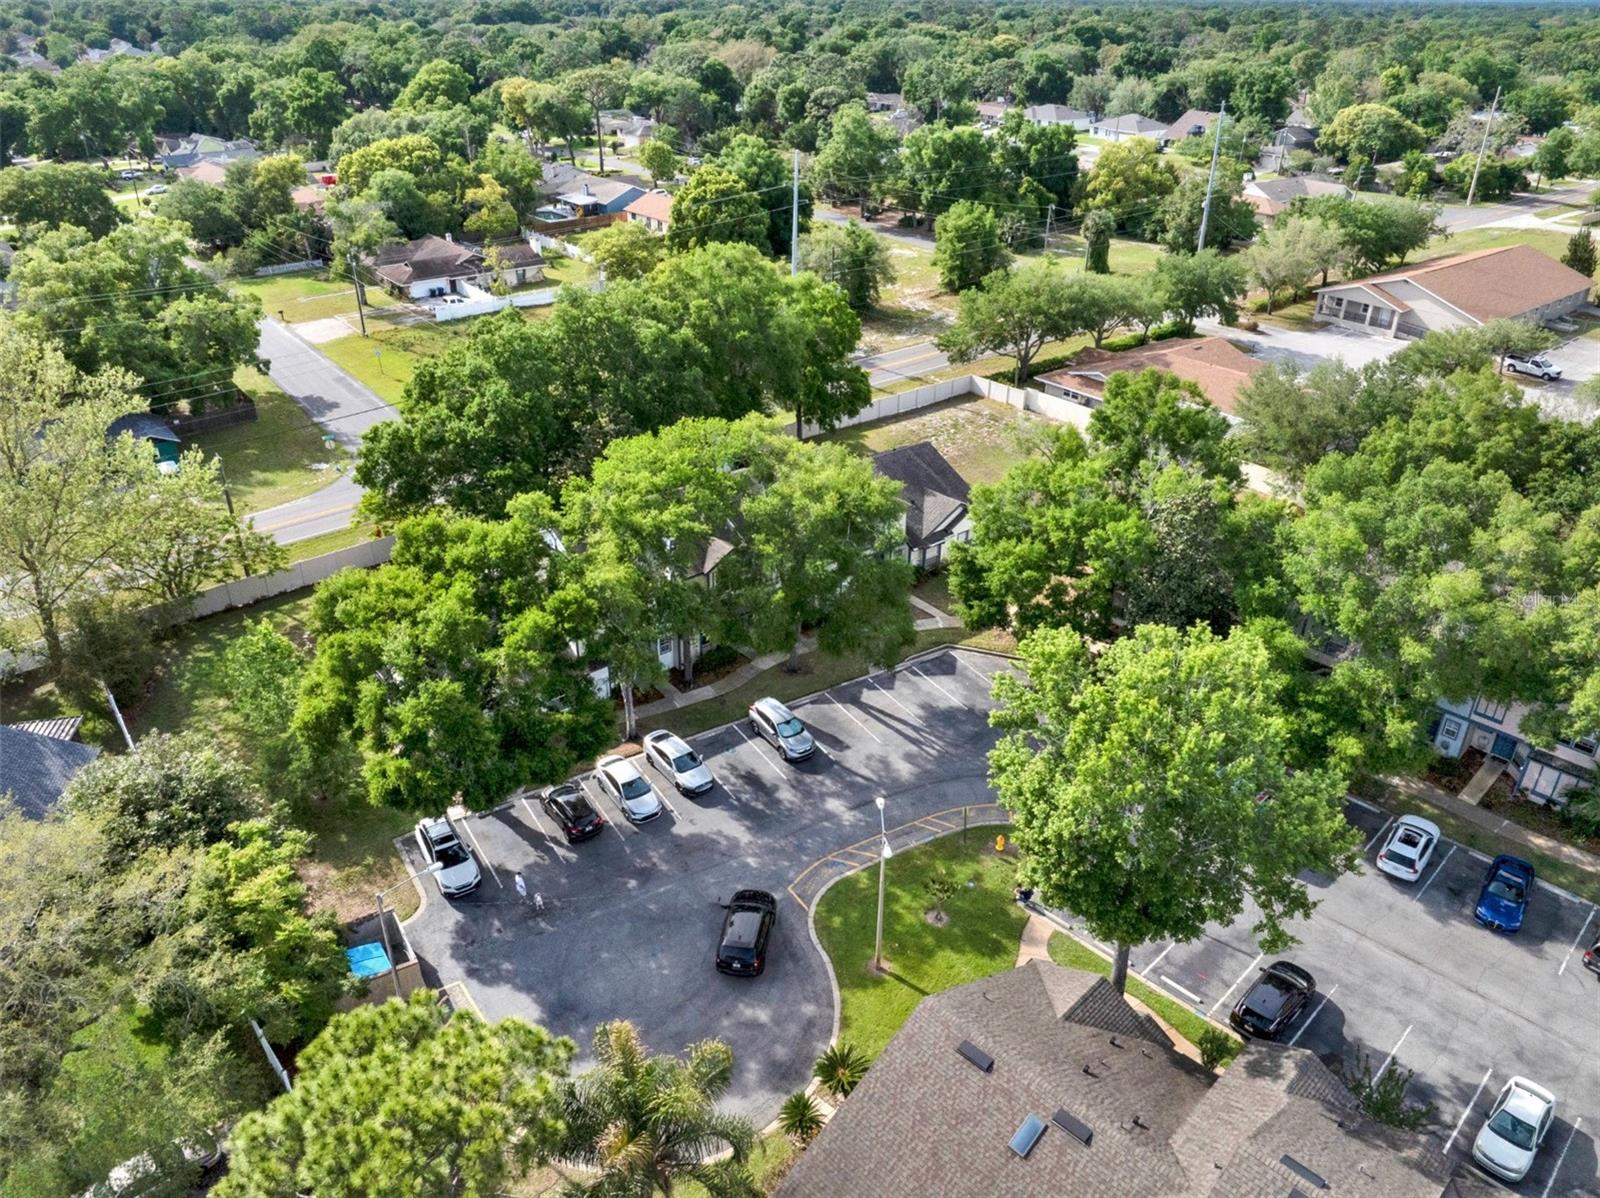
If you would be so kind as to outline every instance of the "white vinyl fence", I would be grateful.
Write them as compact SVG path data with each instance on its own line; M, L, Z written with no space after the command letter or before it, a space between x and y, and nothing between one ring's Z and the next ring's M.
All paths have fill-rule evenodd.
M541 249L554 249L570 257L592 264L594 260L592 255L573 243L556 236L533 231L528 233L528 238L533 245Z
M276 264L262 267L255 269L253 274L258 277L266 277L309 270L322 267L325 263L322 259L307 259L301 261Z
M987 398L1064 423L1086 429L1091 408L1067 399L1050 396L1033 388L1017 388L973 375L967 375L948 380L942 380L881 397L854 415L839 422L837 427L844 428L892 418L938 404L973 397ZM817 424L806 424L802 436L809 439L823 431Z

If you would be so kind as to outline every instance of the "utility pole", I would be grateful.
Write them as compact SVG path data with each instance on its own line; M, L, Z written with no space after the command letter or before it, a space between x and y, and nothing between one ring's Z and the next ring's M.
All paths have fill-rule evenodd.
M358 276L356 256L352 253L349 260L350 264L350 273L353 283L362 337L368 336L367 328L364 315L362 285Z
M1054 210L1056 205L1052 202L1048 207L1047 214L1047 221L1044 239L1044 244L1045 252L1048 253L1051 248L1051 241L1053 230L1053 218Z
M1498 86L1488 116L1476 161L1467 199L1467 207L1471 206L1474 200L1476 187L1496 113L1501 92Z
M220 479L230 520L233 524L239 551L241 567L245 576L249 577L253 575L242 532L242 526L236 514L230 488L222 459L219 454L216 458Z
M1206 193L1203 205L1197 241L1197 253L1204 250L1219 156L1221 138L1225 121L1225 101L1219 106L1219 112L1214 132L1214 142Z
M798 274L799 252L798 244L799 202L799 151L796 147L793 151L792 166L791 242L791 275Z

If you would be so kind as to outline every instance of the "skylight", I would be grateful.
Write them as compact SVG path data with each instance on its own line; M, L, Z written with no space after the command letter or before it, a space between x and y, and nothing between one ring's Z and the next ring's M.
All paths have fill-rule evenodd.
M1009 1147L1020 1158L1026 1158L1044 1132L1046 1124L1035 1115L1029 1114L1009 1142Z

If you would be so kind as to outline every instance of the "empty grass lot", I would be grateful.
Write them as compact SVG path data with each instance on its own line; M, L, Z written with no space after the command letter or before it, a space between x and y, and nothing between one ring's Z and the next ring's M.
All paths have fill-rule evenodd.
M834 431L822 438L847 444L866 455L924 440L930 441L969 484L994 483L1011 465L1035 453L1040 434L1055 426L1050 422L997 401L975 398L944 403L901 417Z
M290 324L355 314L355 300L352 283L346 279L330 279L320 271L236 280L232 285L236 290L258 296L268 317L280 317ZM378 287L367 287L368 307L381 308L393 306L395 301Z
M1193 1045L1198 1045L1200 1037L1208 1029L1223 1030L1218 1026L1175 999L1149 985L1130 972L1127 982L1127 993L1148 1007ZM1051 936L1047 946L1051 960L1060 965L1106 976L1110 975L1111 961L1071 936L1060 933ZM1243 1048L1242 1042L1229 1033L1231 1047L1221 1064L1225 1067Z
M996 855L991 827L950 835L895 855L887 864L884 944L887 972L879 976L870 969L875 940L877 868L867 868L834 884L822 897L815 911L815 928L836 975L841 997L840 1037L875 1059L924 996L1013 968L1027 915L1012 899L1018 861L1014 851ZM957 885L945 908L949 922L937 928L925 917L931 906L925 887L927 880L941 870Z
M451 342L466 336L473 320L397 325L376 322L369 324L370 336L351 335L318 345L318 350L389 403L397 403L418 364L442 353Z

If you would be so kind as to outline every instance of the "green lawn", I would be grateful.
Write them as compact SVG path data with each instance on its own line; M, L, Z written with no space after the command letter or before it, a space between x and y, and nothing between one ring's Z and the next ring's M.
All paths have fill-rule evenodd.
M841 995L840 1037L875 1059L924 996L1013 968L1027 915L1013 900L1017 859L1013 851L997 855L988 828L975 833L951 835L899 854L887 863L884 946L887 972L880 976L871 969L875 932L877 869L871 867L843 879L826 892L815 910L816 931L834 969ZM926 917L931 905L924 883L940 869L958 885L947 905L948 923L937 928Z
M972 398L936 405L905 416L829 432L819 439L844 443L866 455L924 440L931 441L969 484L994 483L1012 465L1037 451L1038 437L1054 423L995 400ZM961 372L971 372L970 365Z
M544 270L545 282L534 287L567 284L580 285L590 283L596 275L596 267L578 258L562 256L552 256L547 258Z
M1530 245L1559 260L1565 249L1569 235L1534 229L1500 228L1476 228L1436 239L1408 261L1414 262L1426 258L1513 245Z
M237 290L258 296L267 315L281 318L291 324L340 316L355 317L356 307L352 282L345 279L330 279L320 271L236 280L232 284ZM392 307L396 301L380 288L369 286L366 291L367 305L374 308Z
M1200 1036L1208 1029L1224 1030L1188 1007L1130 973L1127 983L1127 992L1152 1010L1192 1044L1198 1045ZM1048 949L1051 960L1063 966L1109 976L1112 964L1107 958L1073 937L1057 932L1048 940ZM1243 1047L1242 1042L1229 1033L1232 1046L1223 1063L1225 1067Z
M325 450L321 432L304 410L266 377L253 369L242 369L235 374L238 385L256 401L258 420L199 434L190 440L209 453L220 455L236 508L242 512L254 512L307 495L328 484L334 476L330 470L312 470L313 464L347 462L350 455L342 449Z
M401 327L378 322L369 325L371 336L363 338L358 334L319 344L318 350L388 402L397 403L420 361L440 355L451 342L467 335L471 320L453 322L408 324Z
M369 525L356 525L290 543L285 547L290 563L301 561L360 543L374 538L374 530Z

